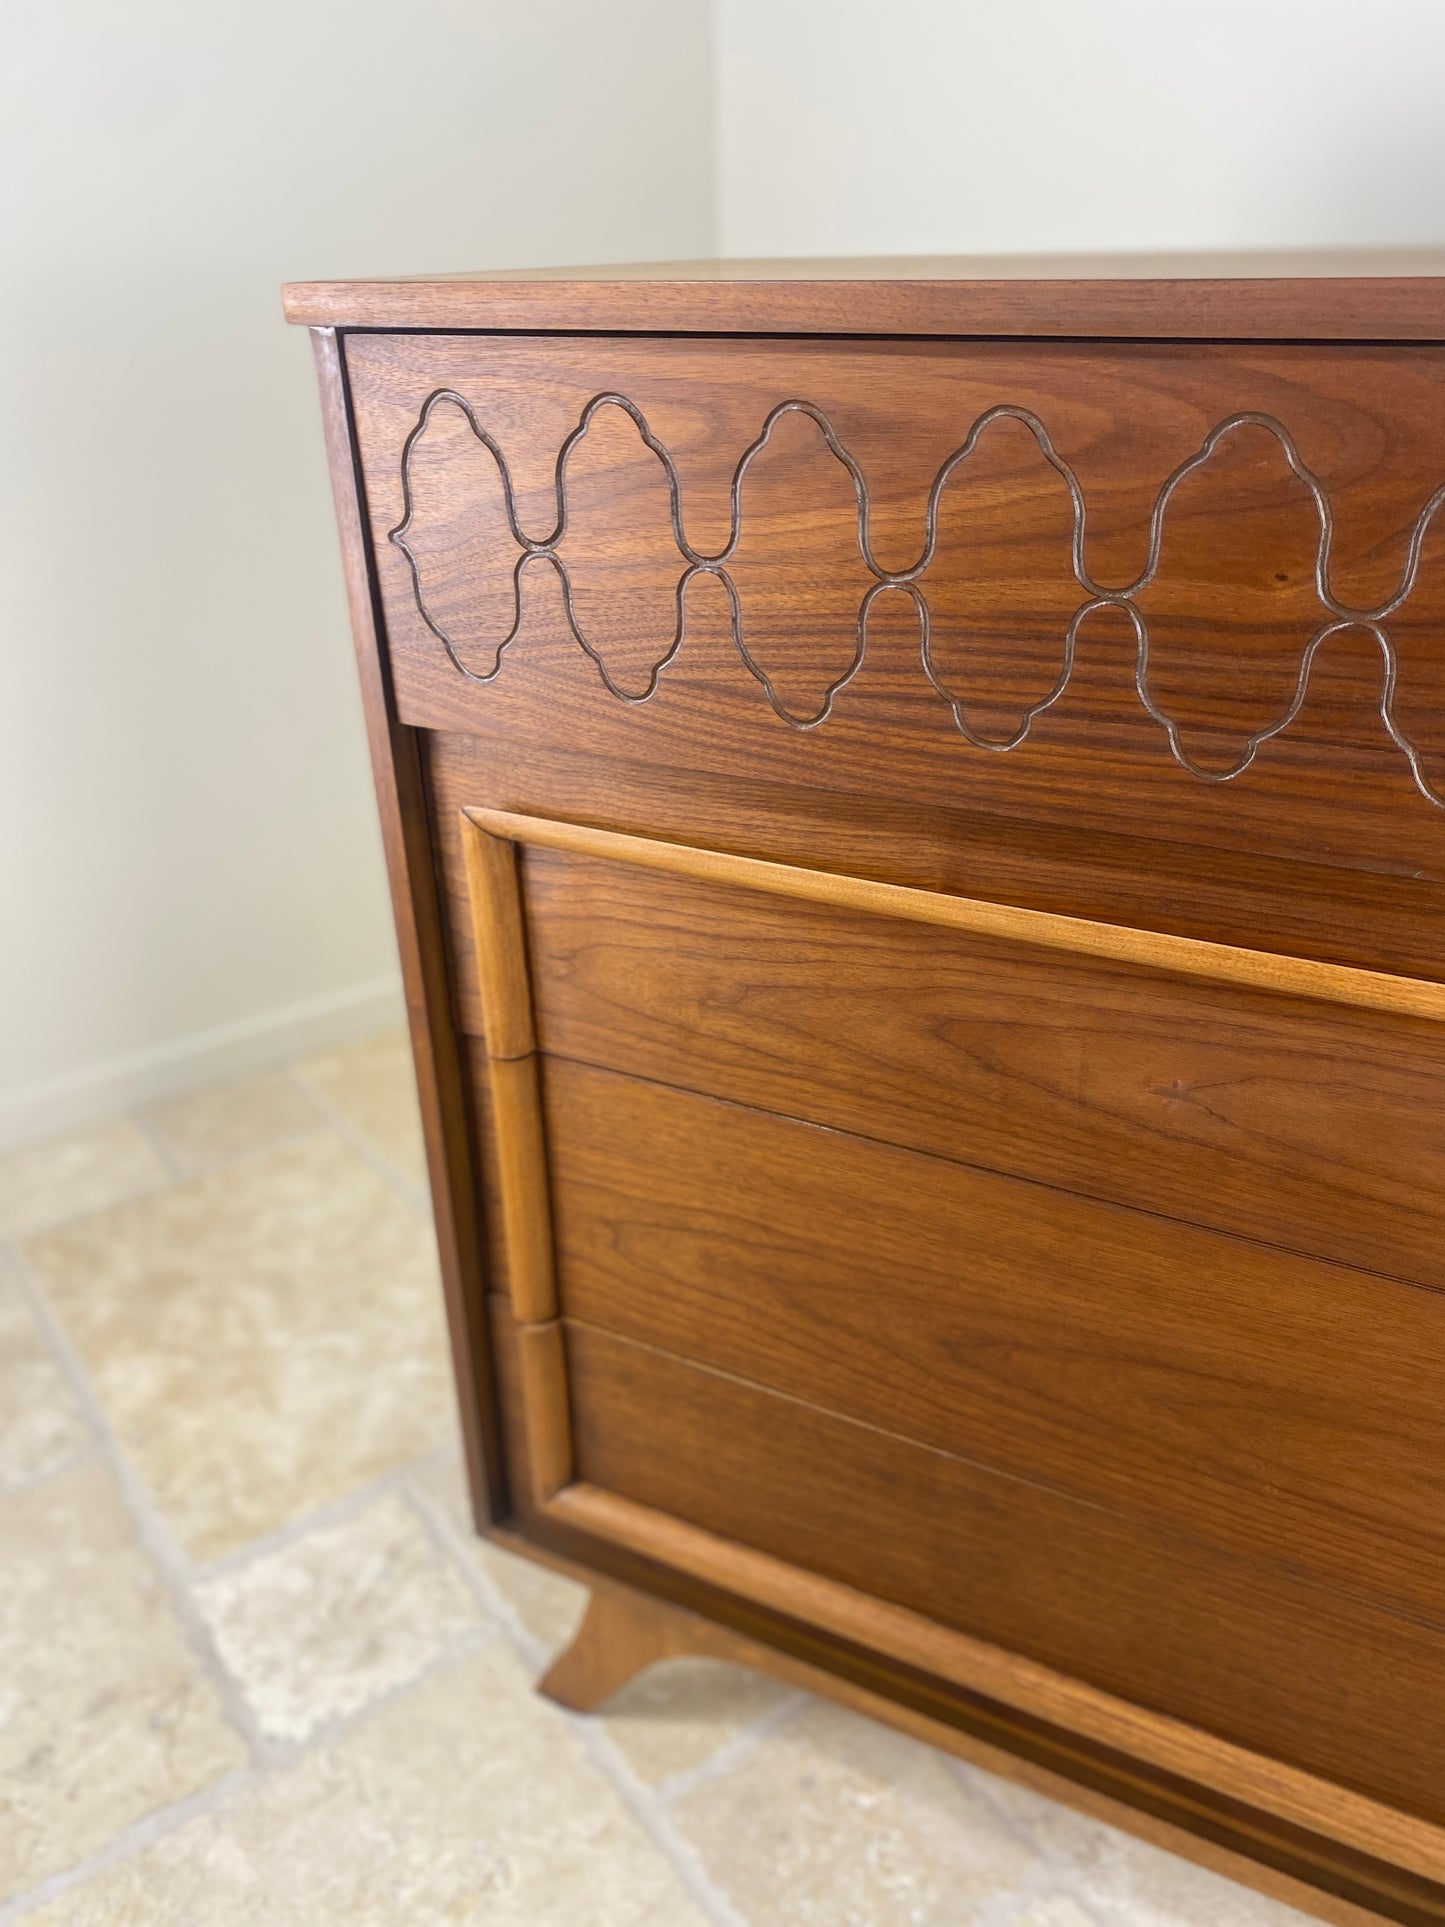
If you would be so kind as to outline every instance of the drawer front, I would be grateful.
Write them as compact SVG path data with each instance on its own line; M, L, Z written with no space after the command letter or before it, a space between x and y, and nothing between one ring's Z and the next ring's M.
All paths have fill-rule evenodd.
M495 1283L509 1290L520 1363L505 1397L543 1510L575 1480L882 1599L1220 1736L1438 1819L1445 1774L1445 1426L1437 1393L1445 1330L1437 1172L1445 994L1439 986L1201 945L476 808L465 823L486 1027L474 1099L491 1141L483 1176L503 1237Z
M530 969L539 1044L548 1053L1276 1246L1445 1290L1445 1028L1439 1022L1216 982L638 867L534 846L522 858Z
M1346 1594L1323 1594L1281 1564L1250 1564L1114 1511L1077 1506L1049 1489L1018 1481L603 1332L579 1325L567 1333L578 1469L587 1481L877 1597L911 1607L945 1626L963 1624L998 1647L1039 1657L1076 1678L1437 1820L1445 1819L1445 1681L1438 1633Z
M561 1310L568 1316L1088 1504L1147 1521L1233 1553L1273 1562L1429 1624L1445 1670L1445 1421L1437 1391L1445 1350L1445 1297L963 1167L958 1164L558 1060L547 1064L546 1093ZM968 1621L969 1579L960 1572L957 1611Z
M720 782L740 777L992 817L1428 881L1445 875L1445 527L1436 511L1445 472L1445 351L1430 347L902 343L352 336L346 347L398 703L406 721L680 770Z

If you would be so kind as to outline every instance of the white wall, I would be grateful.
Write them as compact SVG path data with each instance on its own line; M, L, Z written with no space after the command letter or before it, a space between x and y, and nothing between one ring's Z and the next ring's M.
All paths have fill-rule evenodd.
M1422 0L977 0L717 0L718 242L726 255L1069 251L1445 242L1445 6Z
M306 337L280 321L282 279L709 252L709 30L702 0L245 0L52 0L8 10L0 46L0 1024L0 1140L20 1138L373 1021L394 1006L396 978Z
M284 278L708 254L1168 249L1445 240L1445 9L1428 0L1221 0L1176 8L1147 0L512 0L125 0L49 0L8 10L0 51L0 1142L23 1137L373 1021L394 1005L396 979L305 336L282 325L276 288Z

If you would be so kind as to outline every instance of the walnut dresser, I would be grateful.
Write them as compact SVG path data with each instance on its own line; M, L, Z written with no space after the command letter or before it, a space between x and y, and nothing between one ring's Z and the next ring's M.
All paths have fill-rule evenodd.
M666 1652L727 1652L809 1684L1339 1921L1445 1922L1445 279L1325 259L1282 273L1226 262L1105 272L941 262L710 266L293 286L287 310L314 335L415 1043L477 1520L502 1542L589 1578L594 1607L546 1690L584 1707Z

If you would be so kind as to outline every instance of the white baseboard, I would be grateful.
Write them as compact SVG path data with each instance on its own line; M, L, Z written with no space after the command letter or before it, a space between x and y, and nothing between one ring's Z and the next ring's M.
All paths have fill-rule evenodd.
M404 1008L400 979L393 975L276 1009L22 1087L0 1092L0 1149L37 1141L196 1086L261 1071L282 1061L403 1020Z

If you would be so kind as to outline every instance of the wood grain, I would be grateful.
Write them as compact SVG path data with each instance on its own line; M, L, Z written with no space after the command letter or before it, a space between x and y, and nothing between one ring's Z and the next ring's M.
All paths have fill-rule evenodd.
M547 1507L547 1519L591 1535L592 1544L628 1547L800 1622L841 1635L866 1649L905 1657L920 1675L953 1682L1065 1731L1106 1742L1117 1758L1166 1775L1176 1788L1246 1790L1259 1826L1258 1844L1280 1845L1269 1837L1269 1819L1285 1821L1321 1852L1321 1865L1345 1841L1376 1857L1377 1895L1397 1901L1378 1918L1425 1921L1445 1916L1445 1888L1438 1884L1445 1839L1438 1827L1080 1683L1002 1648L977 1640L833 1580L827 1580L582 1481L565 1488ZM1055 1785L1042 1790L1079 1805L1080 1788ZM529 1549L546 1563L558 1563L554 1548L532 1544ZM926 1735L934 1744L951 1744L934 1731ZM1127 1818L1101 1814L1128 1828Z
M1445 1419L1438 1397L1438 1359L1445 1354L1445 1297L793 1121L562 1062L547 1063L547 1094L562 1308L568 1316L703 1362L902 1436L1243 1555L1287 1562L1294 1571L1418 1617L1445 1638Z
M535 1049L531 1001L514 844L505 838L493 837L473 823L463 837L473 918L473 937L485 1017L488 1054L497 1059L520 1058Z
M543 1322L554 1317L557 1310L547 1161L536 1056L489 1059L491 1111L506 1253L506 1279L514 1312L521 1322Z
M1409 339L1445 337L1445 262L1439 250L1357 250L1290 253L896 258L793 261L725 261L521 271L394 280L295 283L285 289L285 313L292 323L356 328L507 329L826 333L981 334Z
M959 931L1230 984L1433 1020L1445 1017L1445 986L1425 981L1037 911L999 903L901 887L820 870L774 864L729 853L628 836L590 826L476 808L468 813L473 822L499 836L803 901Z
M573 1481L540 1508L528 1497L526 1443L521 1423L516 1327L504 1299L494 1296L490 1306L518 1515L490 1535L509 1549L571 1573L642 1588L764 1645L785 1664L824 1668L833 1696L1115 1823L1329 1919L1355 1923L1348 1907L1417 1927L1445 1918L1441 1829L1293 1768L1107 1695L1031 1661L591 1486ZM1275 1886L1281 1875L1317 1896L1311 1904ZM1169 1838L1186 1829L1189 1844Z
M317 337L329 443L407 986L475 1503L549 1547L828 1670L841 1687L1012 1753L1328 1895L1403 1923L1445 1919L1439 1439L1427 1368L1440 1346L1440 1260L1437 1004L1445 977L1445 511L1445 258L1361 262L692 267L302 288L290 306L364 331ZM462 808L565 820L834 880L695 878L529 847L524 932L513 849L463 825ZM534 1036L654 1081L550 1059L543 1142ZM566 1322L550 1314L551 1153ZM970 907L952 929L873 888Z
M1267 1241L1312 1255L1445 1287L1445 1028L1038 949L533 846L526 853L528 919L540 1038L549 1052Z
M1381 718L1386 663L1363 618L1341 627L1315 586L1311 489L1287 459L1286 434L1331 506L1327 583L1338 608L1384 608L1404 580L1412 532L1444 477L1445 391L1437 348L853 342L553 340L421 336L349 338L377 554L404 717L431 728L501 728L517 741L992 815L1233 850L1439 880L1445 873L1445 812L1425 800ZM533 558L522 572L520 627L499 665L518 541L474 530L466 512L481 486L472 454L451 480L447 446L480 447L459 402L494 440L510 472L520 530L545 548L557 524L557 458L586 415L569 463L614 419L605 499L655 487L659 456L603 395L636 406L678 475L680 525L697 554L721 555L738 512L738 608L753 672L739 653L727 587L718 576L650 563L655 514L637 519L630 543L610 519L592 532L572 513L554 548L564 566L585 535L589 594L602 601L609 566L623 607L651 574L653 595L682 595L683 639L647 701L634 664L612 659L627 701L605 688L606 637L591 660L570 631L554 562ZM774 410L791 397L815 406L857 465L877 567L906 572L923 556L930 489L990 410L1008 408L940 485L940 545L923 571L870 601L859 669L815 728L790 727L759 679L771 676L782 712L807 721L858 645L860 529L847 474L812 417L786 416L738 473ZM1147 568L1154 519L1170 475L1212 450L1169 495L1153 574L1125 606L1092 604L1076 579L1080 621L1064 690L1012 750L1009 732L1064 668L1073 511L1042 446L1031 441L996 467L1025 414L1038 424L1080 488L1082 568L1090 581L1122 589ZM435 405L412 453L439 464L421 521L407 520L424 599L434 583L506 583L446 606L458 668L420 614L408 558L388 536L403 523L402 449L437 390L460 398ZM1411 721L1422 779L1445 786L1445 665L1427 645L1399 645L1394 704ZM1445 613L1445 561L1426 552L1403 609L1427 637ZM1199 774L1183 769L1139 696L1140 646L1128 609L1152 623L1146 678ZM1215 783L1287 712L1311 639L1326 627L1298 714L1235 780ZM931 687L914 593L937 603ZM852 615L826 615L848 583ZM666 638L648 617L657 668ZM979 739L966 742L945 694Z
M1322 1592L1270 1563L1240 1560L887 1435L627 1341L568 1323L567 1342L578 1477L583 1481L1032 1659L1078 1680L1437 1824L1445 1817L1445 1640L1437 1633L1344 1595Z
M527 1462L532 1502L539 1505L550 1499L574 1478L574 1459L569 1408L568 1381L560 1320L544 1324L516 1324L515 1333L518 1351L520 1407L527 1440Z
M714 1657L764 1673L793 1688L840 1703L1004 1778L1261 1892L1336 1927L1366 1927L1382 1918L1378 1912L1301 1882L1295 1869L1241 1858L1237 1851L1072 1781L934 1717L923 1714L693 1612L666 1603L522 1540L511 1545L592 1589L588 1609L575 1639L538 1684L537 1691L576 1710L592 1710L635 1672L668 1657ZM573 1487L555 1503L570 1518L596 1510L613 1525L620 1511L642 1538L655 1533L672 1549L682 1533L667 1520L584 1487ZM1390 1882L1415 1919L1445 1918L1445 1901L1437 1908L1419 1881L1375 1863L1375 1874ZM1312 1844L1330 1854L1328 1843L1318 1839Z
M459 822L464 808L482 806L572 821L781 862L1080 917L1439 981L1445 974L1445 890L1414 878L1282 861L1245 849L1217 853L1153 838L1011 822L955 809L924 808L864 795L767 783L758 777L720 777L693 770L521 746L488 729L475 735L437 734L428 738L434 835L447 893L461 1022L479 1035L483 1029Z

